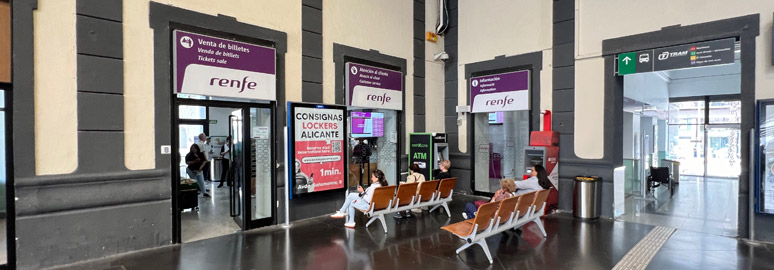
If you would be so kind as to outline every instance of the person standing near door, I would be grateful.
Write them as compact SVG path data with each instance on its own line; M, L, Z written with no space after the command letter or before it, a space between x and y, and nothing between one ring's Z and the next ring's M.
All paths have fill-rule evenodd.
M202 169L208 165L209 163L204 156L197 144L192 144L189 153L186 155L185 160L187 166L186 171L189 177L196 180L199 186L199 188L204 197L210 197L206 189L206 185L202 173Z
M226 181L228 186L231 186L232 184L231 178L229 177L230 163L231 141L232 140L231 136L228 136L223 146L222 150L220 154L222 158L221 160L222 164L221 175L220 179L221 179L220 183L217 187L219 188L223 186L223 182Z
M209 181L211 180L210 169L210 164L213 157L213 151L209 142L209 136L208 138L204 132L199 135L199 142L196 143L203 154L207 162L207 166L204 167L202 171L204 178L204 180Z

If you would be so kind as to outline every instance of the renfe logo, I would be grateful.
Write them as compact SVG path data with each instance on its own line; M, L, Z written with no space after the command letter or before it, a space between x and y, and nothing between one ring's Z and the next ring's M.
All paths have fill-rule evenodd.
M514 100L514 99L506 95L505 97L501 99L491 100L487 100L485 103L486 106L500 106L504 108L507 105L513 104Z
M217 86L224 87L228 87L240 89L239 93L244 92L245 88L252 90L255 90L257 83L253 81L247 81L248 77L244 77L241 81L239 80L232 80L221 78L214 77L210 79L210 85L215 86L217 81Z
M388 97L386 93L382 95L381 96L377 95L370 94L366 96L366 100L373 101L381 102L382 106L386 102L390 103L391 97Z

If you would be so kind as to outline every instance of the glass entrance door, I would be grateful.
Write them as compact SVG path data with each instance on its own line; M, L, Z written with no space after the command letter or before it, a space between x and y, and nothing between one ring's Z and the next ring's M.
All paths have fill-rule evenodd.
M244 166L244 143L243 122L242 109L236 110L229 117L229 134L232 138L232 147L231 153L232 157L231 168L233 183L229 189L229 200L230 214L234 219L234 220L242 229L246 229L243 217L244 193L243 194L245 164Z
M273 111L269 105L258 107L253 107L235 111L230 117L230 134L233 140L233 161L232 167L234 183L230 190L231 214L236 222L244 229L254 228L273 224L273 206L274 196L272 191L275 168L274 140L273 123Z
M247 207L250 221L250 227L257 227L271 225L273 221L272 217L273 187L272 182L275 169L274 154L272 108L268 107L253 107L249 109L249 148L250 164L248 169L250 173L249 183L249 199Z
M713 100L709 97L704 97L700 100L674 102L670 103L669 120L669 134L668 153L669 159L680 160L680 175L726 177L737 178L741 171L740 133L741 109L741 103L737 100Z
M706 164L706 176L725 177L738 177L741 171L741 163L740 140L741 133L739 125L708 125L706 132L706 148L705 152Z

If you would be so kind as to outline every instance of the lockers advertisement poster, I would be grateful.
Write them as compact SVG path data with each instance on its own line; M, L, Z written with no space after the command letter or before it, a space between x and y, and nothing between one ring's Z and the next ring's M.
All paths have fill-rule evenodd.
M345 108L332 108L326 105L306 106L295 106L290 102L291 112L292 112L290 122L292 130L290 146L293 168L291 183L294 195L344 188L346 180L346 168L344 152L344 140L346 123Z

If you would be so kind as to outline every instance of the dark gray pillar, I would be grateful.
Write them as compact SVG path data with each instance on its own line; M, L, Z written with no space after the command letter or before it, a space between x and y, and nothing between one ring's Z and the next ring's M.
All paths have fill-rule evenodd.
M322 35L323 31L322 12L322 0L304 0L302 3L302 99L305 102L323 103L323 88L322 83L323 71L322 57L323 49Z
M426 127L426 115L425 76L425 42L424 38L425 20L425 0L415 0L413 9L414 13L413 28L414 60L413 58L414 72L413 76L414 82L414 132L424 132Z
M450 58L444 63L444 88L445 92L443 101L444 107L444 111L445 131L447 135L447 141L450 146L450 159L452 166L450 171L453 176L458 177L457 185L455 187L455 191L465 193L471 193L471 155L469 153L461 153L459 150L459 135L457 121L456 107L460 98L467 100L467 96L459 97L458 91L458 1L448 1L447 5L449 20L449 27L444 37L444 51L449 54ZM470 132L472 117L468 117L468 127Z

